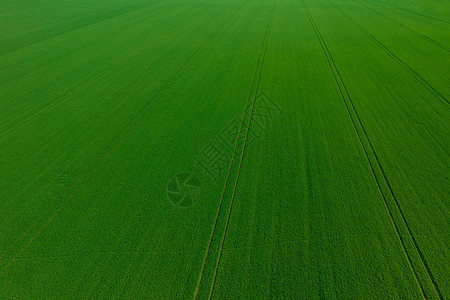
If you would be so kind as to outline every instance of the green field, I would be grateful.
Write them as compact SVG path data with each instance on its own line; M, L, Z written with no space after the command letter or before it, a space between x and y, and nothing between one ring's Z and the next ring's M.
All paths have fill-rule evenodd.
M128 299L450 299L450 108L450 1L444 0L226 0L0 0L0 299L124 298Z

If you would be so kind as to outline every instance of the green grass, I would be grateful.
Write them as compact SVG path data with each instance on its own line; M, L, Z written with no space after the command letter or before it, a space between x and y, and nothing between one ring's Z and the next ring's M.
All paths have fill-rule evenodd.
M449 175L450 6L446 1L386 0L264 0L224 1L88 0L56 1L0 1L0 298L131 298L176 299L180 298L255 299L444 299L449 298ZM200 180L201 194L194 206L179 208L172 204L166 193L171 178L185 171ZM228 156L215 181L205 174L194 160L212 140ZM280 109L252 142L252 132L258 129L259 93L265 92ZM229 150L218 138L232 120L237 120L239 140Z

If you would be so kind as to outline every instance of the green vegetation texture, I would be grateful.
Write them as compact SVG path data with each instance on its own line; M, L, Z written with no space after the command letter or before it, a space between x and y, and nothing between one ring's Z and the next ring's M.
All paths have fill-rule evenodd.
M449 221L450 111L450 1L439 0L101 0L0 0L0 298L61 299L65 298L234 299L450 299ZM238 122L235 144L227 151L226 165L213 181L194 160L235 118ZM254 141L250 138L256 129L257 99L263 91L279 109ZM191 185L179 185L184 194L197 185L201 189L179 208L170 194L184 174L194 174Z

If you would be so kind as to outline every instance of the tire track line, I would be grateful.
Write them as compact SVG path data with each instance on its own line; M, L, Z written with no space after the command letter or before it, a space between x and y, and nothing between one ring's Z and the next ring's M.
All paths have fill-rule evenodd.
M303 6L313 28L319 43L325 56L330 69L332 73L339 90L341 97L343 100L352 123L369 164L371 170L384 201L390 217L397 234L399 237L400 232L396 223L395 223L393 215L388 206L381 187L372 164L367 150L364 146L363 139L359 131L346 99L351 99L339 73L338 72L330 53L313 18L308 9L305 2L302 0ZM409 264L413 272L422 294L424 298L426 298L424 294L422 285L419 280L417 276L416 271L406 250L403 240L400 241L403 247L403 251L407 258ZM356 114L358 121L360 117ZM360 124L362 126L361 121Z
M231 160L224 187L215 219L215 222L213 226L208 245L203 262L202 266L202 270L196 287L196 291L194 296L195 300L198 296L199 291L204 274L211 247L214 234L217 227L218 222L223 203L224 197L228 184L230 177L231 172L234 162L239 140L240 138L244 122L252 92L255 80L255 76L257 72L259 65L260 58L259 56L256 66L255 74L252 80L252 82L247 99L245 107L236 142ZM261 56L261 54L261 47L260 52Z
M302 0L303 5L321 46L330 68L332 72L340 93L360 142L381 195L385 206L400 242L407 260L412 270L423 297L427 300L423 285L419 279L417 271L407 250L406 243L402 237L398 224L396 223L394 215L388 203L387 196L383 193L382 182L388 187L390 197L394 200L395 206L400 214L401 220L405 226L417 252L426 271L429 278L434 286L437 295L442 299L442 295L439 290L420 249L417 243L404 214L400 206L378 157L359 116L355 106L342 78L331 54L304 0ZM383 178L378 178L375 168L379 169ZM375 162L371 161L369 152L371 152L375 158ZM367 149L363 140L367 140L369 148ZM362 134L361 134L357 127L361 128ZM352 113L353 110L355 117Z
M444 50L448 52L450 52L450 48L446 46L423 34L391 18L381 13L373 8L369 6L364 2L358 1L356 1L359 5L364 7L385 18L390 21L407 30L418 36L419 36L432 43Z
M358 23L353 19L347 15L344 11L334 4L335 3L330 2L336 9L340 11L343 16L347 19L357 28L362 31L369 37L381 48L390 56L395 60L407 70L411 72L411 74L414 78L418 82L429 91L430 91L433 96L439 101L444 104L450 104L449 100L447 99L436 89L426 80L420 75L416 71L389 49L380 41L374 36L367 31Z
M433 16L431 16L414 11L399 7L393 5L388 3L379 1L372 2L377 4L391 7L395 9L404 11L420 16L433 20L445 23L446 24L450 24L450 22L447 21Z
M272 14L268 23L263 41L258 58L252 82L247 99L242 119L233 154L223 190L216 216L205 255L202 266L202 268L193 299L197 299L205 272L206 267L214 237L218 224L219 219L226 192L230 179L231 172L233 167L241 134L243 131L245 117L252 97L252 91L255 90L252 103L254 104L254 100L256 99L259 82L258 74L261 75L262 67L264 61L265 49L267 46L269 23L271 26ZM243 151L245 151L245 145L248 137L249 127L247 127L247 131L244 143L244 147ZM213 284L210 290L209 298L212 298ZM242 163L242 153L240 162ZM226 231L225 229L224 235L225 237ZM257 89L254 89L255 85ZM222 246L223 244L223 238L222 240ZM215 280L215 274L214 276L214 282ZM226 227L228 224L227 220ZM231 212L229 208L229 213ZM215 272L217 272L217 267ZM274 2L275 5L276 0ZM252 111L253 113L253 106Z
M267 35L264 48L264 52L262 57L262 61L257 81L255 93L252 104L252 107L248 124L242 152L239 163L236 179L235 181L231 199L222 240L221 241L219 253L214 273L213 280L210 292L209 299L211 299L213 295L218 271L220 264L228 228L234 202L237 190L237 188L240 176L240 173L245 152L249 133L256 99L258 94L258 90L262 74L263 67L271 32L275 11L277 0L274 0L274 2L271 15L267 29Z
M256 75L258 70L261 54L262 47L261 46L259 57L256 66L255 73L253 77L246 103L236 142L231 160L222 194L215 219L215 222L213 226L208 245L203 262L202 268L198 282L196 287L196 291L194 296L195 300L198 296L199 290L201 285L210 251L214 234L217 227L218 222L223 203L224 197L228 184L230 177L231 172L234 162L239 140L240 138L245 118L251 97Z
M63 198L70 188L74 187L76 183L83 175L87 174L90 168L100 159L102 155L106 153L106 156L92 171L88 176L77 188L72 194L58 209L31 240L26 244L7 266L0 273L1 276L8 268L43 230L48 224L59 212L65 205L87 181L103 163L132 131L135 129L150 110L162 97L167 89L169 89L194 61L201 52L227 23L246 3L245 2L229 16L226 19L208 38L188 59L175 73L170 80L163 85L159 90L127 124L116 136L87 167L74 181L52 205L47 210L22 236L0 259L0 261L4 258L6 254L10 252L37 224L56 204L59 200ZM107 154L108 148L113 145L117 139L118 141ZM119 140L118 140L123 133L125 135Z

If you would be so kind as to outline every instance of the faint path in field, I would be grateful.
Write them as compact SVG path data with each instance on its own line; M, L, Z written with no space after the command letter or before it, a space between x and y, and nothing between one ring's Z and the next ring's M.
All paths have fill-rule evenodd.
M119 66L135 55L144 50L146 46L155 41L163 37L172 30L168 30L151 39L128 54L115 63L105 68L93 76L88 78L77 85L71 90L67 91L66 93L54 100L44 106L34 113L17 123L7 129L3 130L0 134L0 138L4 137L7 134L22 127L27 124L38 116L45 112L49 109L59 104L68 99L68 96L85 87L92 83L96 79Z
M223 247L223 252L233 252L248 249L263 248L277 245L281 249L288 247L297 247L299 243L314 241L339 240L346 238L358 238L362 236L366 238L369 237L390 236L397 237L397 233L386 233L372 232L367 232L330 235L306 238L294 238L282 241L261 243L251 245L234 247L227 248ZM75 253L72 252L68 253L62 253L54 255L21 256L16 260L53 259L67 257L79 257L101 255L99 256L110 255L122 255L157 254L175 254L192 253L202 251L197 248L190 249L186 249L178 250L180 249L164 250L129 250L131 249L117 250L87 251ZM445 236L450 234L450 233L438 233L434 234L421 234L416 236ZM404 237L409 235L403 234Z
M406 11L406 12L420 16L433 20L441 22L448 24L450 24L450 22L439 18L414 11L403 8L389 4L385 2L379 1L372 1L372 3L376 3L380 5L388 6L398 10Z
M141 122L153 106L163 97L165 93L174 83L192 64L202 51L217 35L229 22L233 17L246 3L245 2L229 15L207 39L194 52L178 70L174 74L140 110L97 156L83 171L68 187L58 198L14 244L0 257L0 261L33 229L68 192L71 188L75 189L69 196L57 209L31 239L25 245L20 248L14 257L0 272L0 276L4 273L21 254L35 239L56 216L83 186L98 169L110 156L126 138ZM80 181L84 175L86 175L86 179ZM78 180L80 182L77 186Z
M448 107L448 104L450 104L449 100L444 96L410 66L405 62L401 59L374 36L367 31L362 26L349 16L332 2L329 2L339 11L340 11L343 16L350 21L351 24L357 28L362 31L371 39L383 50L391 57L396 61L405 69L410 72L414 79L420 84L428 90L436 99Z
M418 36L430 42L448 52L450 52L450 48L421 33L401 23L396 20L385 15L381 13L375 9L371 7L365 2L359 1L361 0L356 0L357 3L362 6L385 18L390 21L405 29Z
M128 250L124 251L125 254L133 254L133 258L130 263L127 271L126 275L122 277L123 281L119 284L120 288L116 289L120 292L124 284L127 284L129 288L131 284L129 283L131 276L130 271L135 263L138 259L139 255L148 254L175 254L190 253L195 252L191 249L177 250L173 250L155 251L155 252L143 249L145 243L150 235L154 233L151 227L149 227L141 239L140 243L136 251ZM111 255L105 266L109 267L105 267L102 276L100 276L94 285L90 294L89 299L93 299L94 295L97 290L99 286L103 281L104 277L107 275L109 270L113 265L111 262L118 256L123 254L122 251L116 250L117 251L112 251ZM135 272L136 276L140 273L142 268L144 264L141 263L139 272ZM166 210L161 217L165 217L169 214ZM116 294L112 299L117 297ZM118 247L120 247L120 243L118 243ZM127 299L125 297L120 299Z
M46 62L26 71L25 71L13 78L8 79L4 81L0 82L0 86L10 82L18 79L24 76L34 72L45 67L67 58L92 46L100 43L119 33L120 33L138 24L144 23L144 22L149 20L146 18L141 20L140 20L129 25L121 28L119 30L106 35L102 36L102 38L98 39L93 42L80 47L76 48L71 51L60 56L51 61ZM173 7L173 8L166 10L154 15L148 17L157 17L179 8L180 7ZM29 87L20 93L12 96L16 96L22 94L27 91L33 87ZM139 10L134 10L128 13L134 13ZM0 107L5 104L0 103Z
M194 299L198 298L205 272L214 237L217 229L227 189L230 179L241 136L243 132L244 123L251 98L252 100L252 109L250 113L249 121L246 126L247 130L239 163L236 177L226 219L224 231L221 239L214 270L212 281L209 292L209 299L211 299L213 294L219 265L221 256L223 251L223 247L228 227L231 214L240 172L250 128L255 101L257 94L262 72L264 61L273 21L277 0L274 0L271 12L258 58L254 74L247 99L236 142L222 194L216 215L215 222L213 226L208 245L203 262L202 268L195 292Z
M442 295L427 264L414 236L392 188L389 182L371 141L362 122L351 97L329 50L316 23L305 2L302 0L303 5L306 12L317 37L335 80L343 101L368 162L389 216L403 249L406 258L412 270L423 297L427 300L427 294L424 287L412 258L413 253L409 253L407 246L408 242L400 231L400 224L407 229L408 235L411 239L413 243L414 249L419 255L422 265L425 269L427 275L433 284L434 290L439 297L443 299ZM395 213L389 205L395 204ZM399 215L401 218L397 218L393 215Z
M0 132L0 139L12 132L21 128L30 122L50 109L67 100L69 96L80 90L93 83L92 81L113 70L120 66L136 55L143 51L154 42L163 38L176 29L176 27L171 27L156 36L145 42L112 65L107 66L107 67L83 81L72 89L68 91L62 95L46 104L33 113L27 117ZM34 108L22 114L22 115L28 112L33 110ZM92 57L98 53L95 53L91 55ZM14 120L9 122L13 122Z
M126 10L116 14L102 18L101 19L92 21L87 24L73 28L71 28L65 31L40 39L29 44L28 44L11 49L0 52L0 56L11 53L12 52L20 49L49 39L66 34L70 32L78 30L82 28L88 27L98 23L113 19L119 16L127 14L131 12L139 10L150 6L155 4L157 3L149 3L151 4L141 5L143 4L133 6L133 8L129 9ZM1 41L1 42L6 44L7 43L11 41Z

